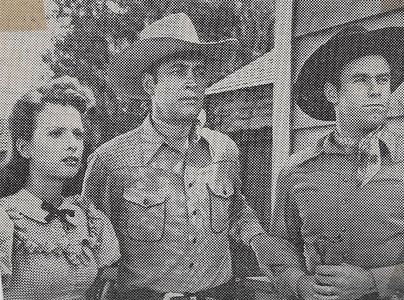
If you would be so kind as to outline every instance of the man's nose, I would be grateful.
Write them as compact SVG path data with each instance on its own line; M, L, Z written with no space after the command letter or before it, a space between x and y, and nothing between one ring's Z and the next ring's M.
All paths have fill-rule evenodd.
M196 86L196 82L194 73L192 69L191 69L187 72L186 81L186 85L189 87L194 87Z
M376 78L371 78L369 82L369 86L368 90L369 96L373 97L378 96L380 96L381 92L380 93L381 86L378 82Z

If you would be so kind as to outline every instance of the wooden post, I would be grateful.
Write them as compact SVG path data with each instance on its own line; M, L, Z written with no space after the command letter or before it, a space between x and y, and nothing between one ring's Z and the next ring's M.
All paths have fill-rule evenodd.
M292 84L291 71L291 50L293 6L293 0L277 0L275 6L274 55L274 81L273 104L272 132L273 136L272 155L272 172L271 207L270 211L267 211L267 216L271 216L272 221L272 214L275 203L275 190L277 178L280 172L287 160L290 154L291 144L291 88Z

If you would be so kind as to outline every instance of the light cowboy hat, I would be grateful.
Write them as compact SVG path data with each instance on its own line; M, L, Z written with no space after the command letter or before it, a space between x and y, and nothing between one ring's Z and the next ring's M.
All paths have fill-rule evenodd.
M394 91L404 80L404 27L388 27L370 31L367 30L361 26L350 26L340 31L317 49L305 62L294 85L293 97L299 107L308 115L316 119L326 121L335 121L335 115L334 105L325 98L324 91L324 85L326 81L330 81L338 76L344 65L355 59L369 55L382 55L388 62L391 69L391 90Z
M143 89L142 84L142 73L153 64L165 57L181 52L193 52L200 53L202 57L206 57L215 61L223 61L231 57L230 53L237 49L238 41L235 39L228 39L217 42L201 42L198 37L195 27L189 17L183 13L169 15L147 26L140 32L138 40L111 59L111 62L108 68L108 81L116 95L132 98L143 99L147 99L148 96Z

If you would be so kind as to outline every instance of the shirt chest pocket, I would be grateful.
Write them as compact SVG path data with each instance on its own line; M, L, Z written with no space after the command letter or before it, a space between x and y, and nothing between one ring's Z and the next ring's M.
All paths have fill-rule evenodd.
M121 219L123 223L123 230L128 237L136 241L151 242L156 242L161 240L164 236L166 224L167 212L167 202L169 198L161 190L153 191L140 189L135 187L124 188L122 198L123 197Z
M206 186L208 195L209 217L209 222L211 231L216 234L224 232L229 226L231 215L231 210L235 195L232 170L227 164L223 165L219 164L213 166L206 174Z
M314 234L333 231L340 221L340 217L342 201L345 193L349 197L348 186L343 186L341 183L343 176L335 172L321 172L317 172L301 174L292 189L292 196L298 208L299 215L302 220L302 229L303 234Z

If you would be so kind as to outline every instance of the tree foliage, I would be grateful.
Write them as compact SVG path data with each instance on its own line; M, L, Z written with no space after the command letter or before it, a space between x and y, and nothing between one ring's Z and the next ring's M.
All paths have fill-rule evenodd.
M127 114L131 113L133 118L142 118L146 106L143 102L129 103L124 99L116 99L106 84L105 71L110 55L116 53L137 39L138 34L146 25L170 13L183 12L187 13L193 21L202 40L211 41L232 37L238 38L241 45L234 68L238 67L269 51L273 44L272 33L274 20L273 15L273 1L261 0L147 0L53 0L55 5L51 17L58 23L66 29L66 33L55 40L55 48L44 56L44 61L48 63L56 75L71 75L88 84L93 88L97 96L99 114L105 118L101 121L108 124L107 128L119 128L108 135L115 135L136 125L136 121L130 122ZM111 124L112 120L125 123Z

